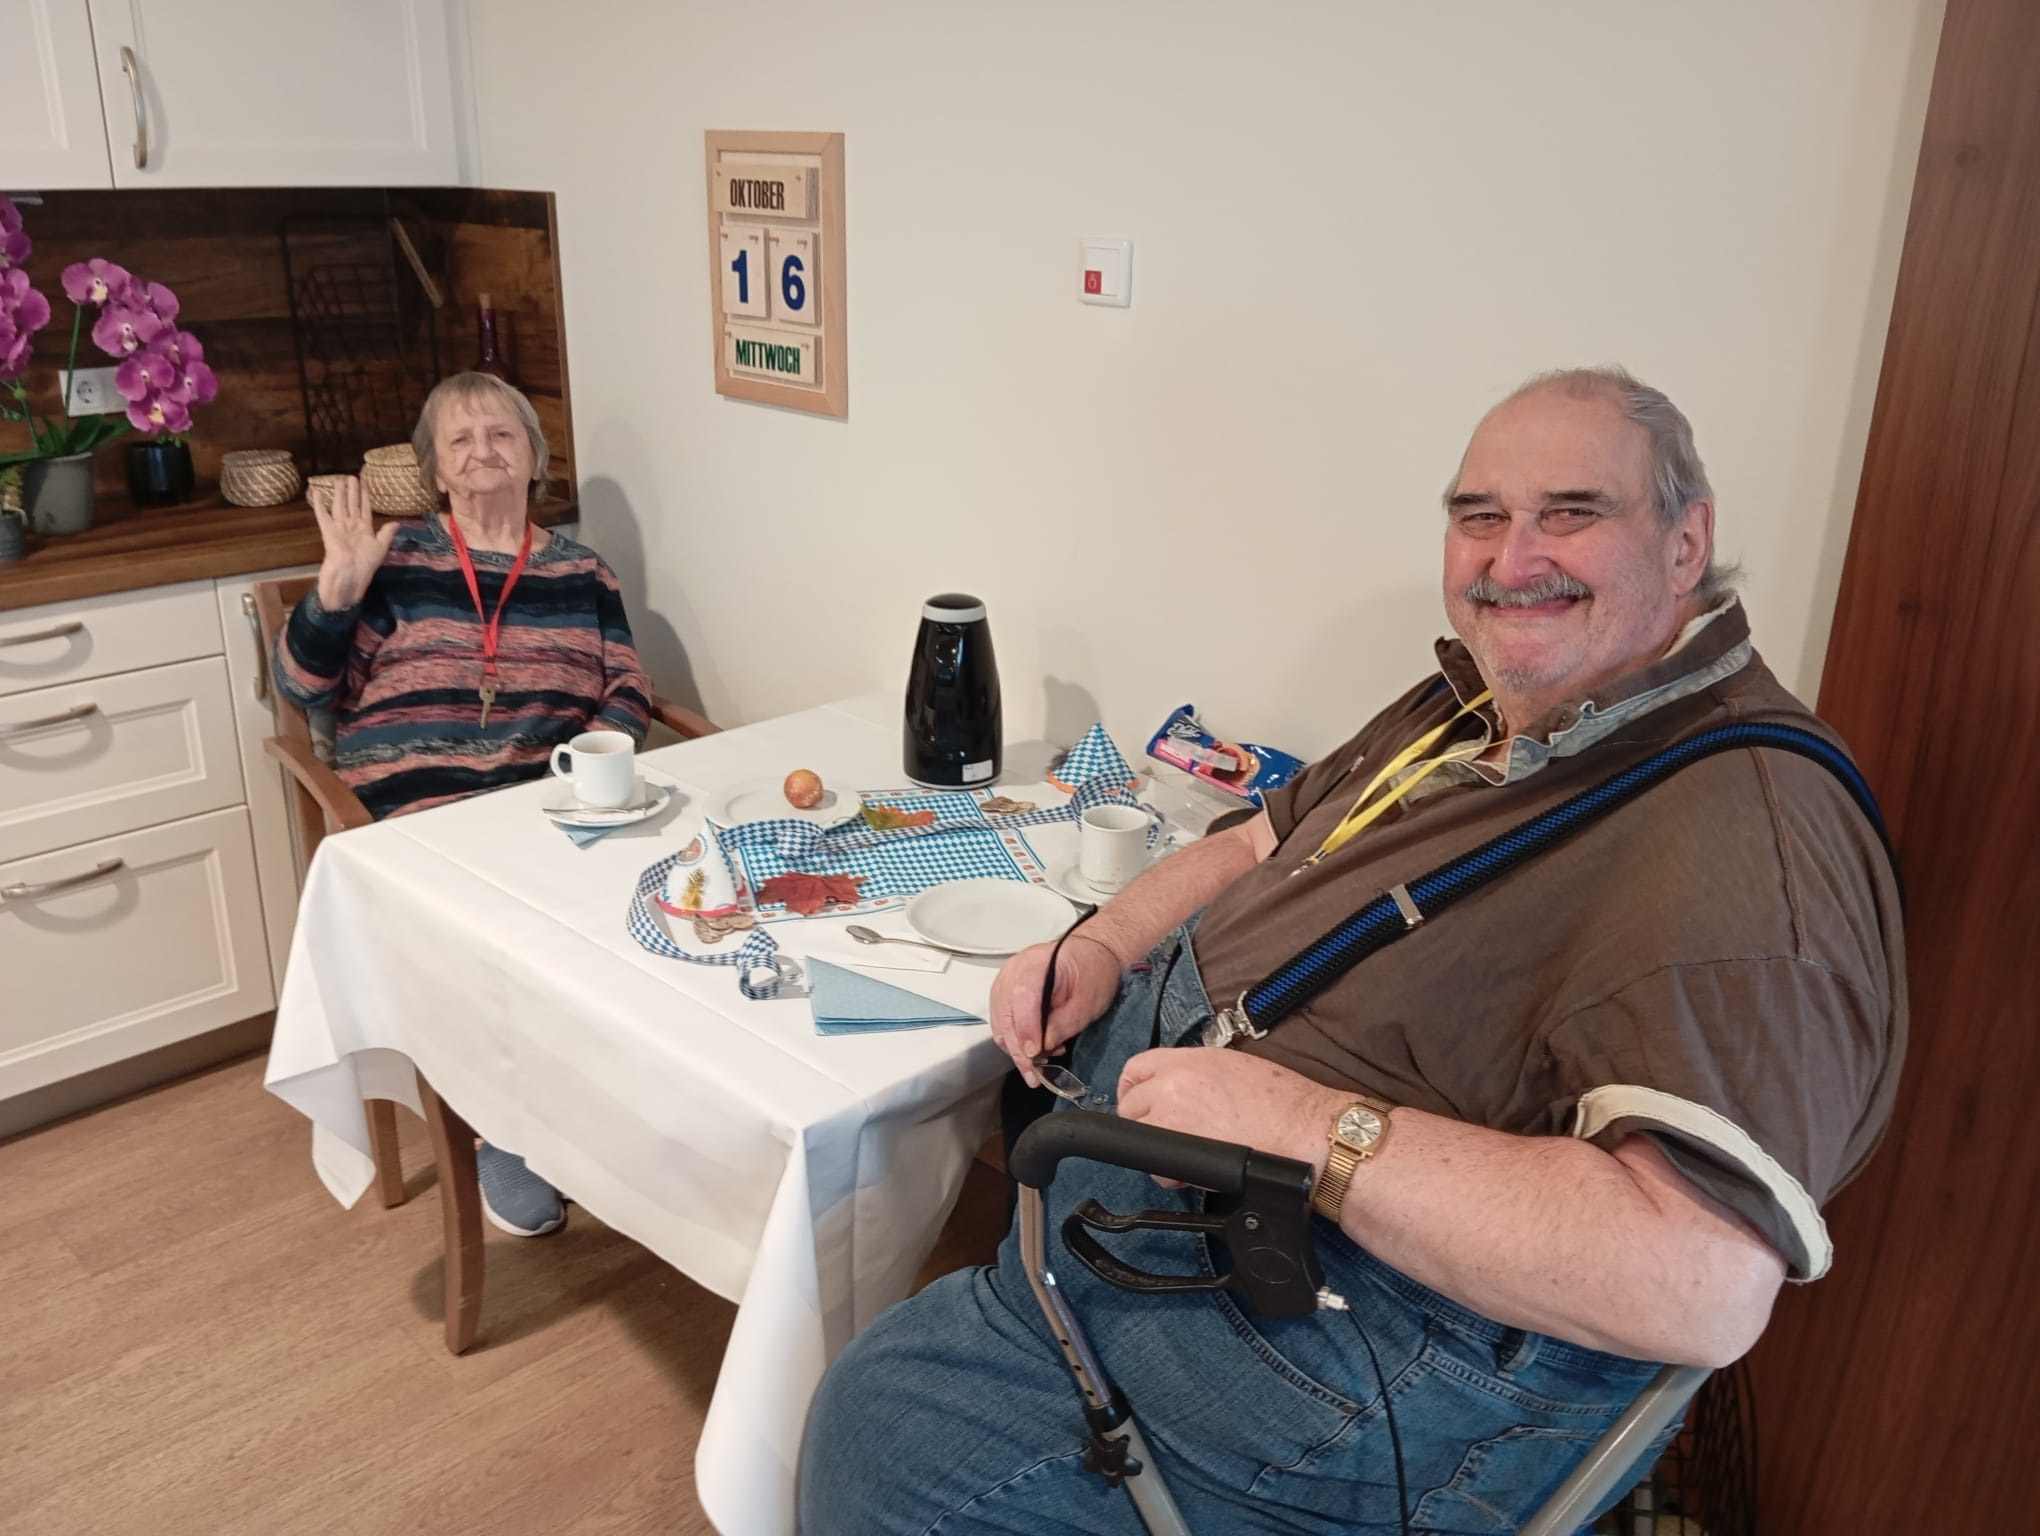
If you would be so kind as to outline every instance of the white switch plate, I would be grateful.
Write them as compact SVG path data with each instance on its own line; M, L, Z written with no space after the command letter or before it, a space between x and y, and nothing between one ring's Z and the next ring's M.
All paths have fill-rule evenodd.
M1130 239L1087 237L1080 239L1080 262L1078 282L1078 296L1083 303L1127 308L1130 304L1132 243Z
M74 417L125 412L128 403L116 387L116 366L75 370L75 374L67 374L65 370L58 369L58 386L60 391L68 391L69 415Z

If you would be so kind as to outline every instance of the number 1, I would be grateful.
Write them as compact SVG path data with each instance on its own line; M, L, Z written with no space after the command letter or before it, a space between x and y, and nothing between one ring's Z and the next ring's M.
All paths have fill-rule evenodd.
M748 305L748 250L742 250L731 264L731 268L738 278L739 295L738 300L740 305Z

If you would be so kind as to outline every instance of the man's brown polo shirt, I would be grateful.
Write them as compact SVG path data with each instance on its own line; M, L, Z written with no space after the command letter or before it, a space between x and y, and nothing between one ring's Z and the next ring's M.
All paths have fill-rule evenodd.
M1786 1258L1795 1279L1817 1278L1831 1258L1820 1206L1862 1166L1890 1115L1907 1031L1902 931L1895 877L1872 828L1827 770L1788 752L1747 748L1700 761L1376 954L1248 1049L1316 1079L1473 1124L1525 1135L1576 1134L1609 1146L1631 1132L1651 1133L1687 1178L1752 1223ZM1484 686L1463 645L1440 642L1441 668L1267 802L1278 850L1213 901L1196 932L1196 956L1214 1003L1224 1006L1364 903L1701 729L1742 720L1796 725L1836 740L1750 650L1745 614L1733 600L1699 622L1672 653L1518 737L1505 769L1457 764L1435 774L1320 866L1298 872L1380 765ZM1440 748L1493 731L1492 710L1466 718Z

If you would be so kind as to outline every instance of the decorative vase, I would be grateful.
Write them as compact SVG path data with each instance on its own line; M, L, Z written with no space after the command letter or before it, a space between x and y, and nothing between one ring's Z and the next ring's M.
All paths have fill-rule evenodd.
M31 460L23 465L22 492L30 529L44 536L75 534L91 528L94 508L93 455L89 452L66 456Z
M126 476L131 498L137 506L160 506L191 500L195 485L195 472L188 445L180 441L147 440L128 444L126 450Z

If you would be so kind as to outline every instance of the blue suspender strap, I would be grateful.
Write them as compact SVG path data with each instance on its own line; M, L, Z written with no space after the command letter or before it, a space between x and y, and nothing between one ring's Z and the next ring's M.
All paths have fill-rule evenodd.
M1257 1036L1315 997L1360 962L1420 924L1693 763L1725 751L1762 746L1792 752L1822 765L1839 781L1874 828L1896 872L1896 861L1875 797L1848 756L1822 737L1794 727L1759 723L1742 723L1712 728L1685 739L1430 872L1380 896L1330 930L1220 1013L1205 1032L1206 1043L1222 1044L1242 1035Z

